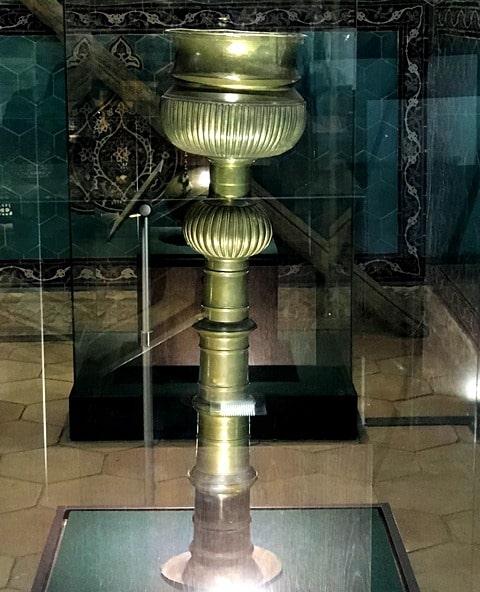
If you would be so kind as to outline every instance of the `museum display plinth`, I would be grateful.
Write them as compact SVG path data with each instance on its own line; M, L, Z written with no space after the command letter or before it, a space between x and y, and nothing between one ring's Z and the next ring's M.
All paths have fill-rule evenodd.
M420 592L388 504L362 506L286 509L252 509L252 534L254 543L272 550L282 561L283 573L265 589L274 592ZM89 592L101 590L105 592L171 592L173 588L160 576L161 565L170 557L185 550L192 537L192 509L128 509L59 508L31 592Z

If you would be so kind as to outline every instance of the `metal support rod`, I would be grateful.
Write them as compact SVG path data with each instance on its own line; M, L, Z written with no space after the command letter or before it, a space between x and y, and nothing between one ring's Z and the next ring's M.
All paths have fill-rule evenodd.
M141 319L140 342L142 353L142 388L143 410L143 430L145 453L145 500L148 505L154 505L154 474L153 451L154 436L153 431L153 402L152 387L151 354L150 344L151 338L150 313L150 285L149 262L149 216L151 212L151 207L144 203L139 209L140 217L141 251Z

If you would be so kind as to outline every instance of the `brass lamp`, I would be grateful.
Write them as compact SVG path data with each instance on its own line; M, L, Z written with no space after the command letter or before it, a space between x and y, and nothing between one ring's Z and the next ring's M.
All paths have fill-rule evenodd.
M194 535L190 551L169 560L161 569L165 578L188 589L209 590L246 590L267 583L281 571L280 561L271 552L252 546L250 531L250 489L256 478L256 472L249 464L249 417L255 414L255 401L247 396L249 335L256 325L249 317L247 285L248 258L261 252L268 246L272 235L271 225L262 206L249 199L249 168L255 159L280 155L294 146L302 135L305 124L305 102L292 86L300 78L295 68L296 54L303 35L286 33L178 29L167 31L177 48L174 69L175 84L162 98L161 115L164 134L180 150L207 157L210 162L210 192L206 199L194 202L184 220L184 235L188 244L206 258L203 303L204 318L195 325L200 337L199 389L195 404L198 414L198 439L196 464L189 475L195 490Z

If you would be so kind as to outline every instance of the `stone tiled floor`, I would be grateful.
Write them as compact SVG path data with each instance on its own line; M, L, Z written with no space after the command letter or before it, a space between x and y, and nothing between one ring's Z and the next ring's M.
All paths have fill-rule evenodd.
M472 417L475 412L475 406L478 354L476 347L436 295L426 288L422 293L423 319L428 329L422 338L401 338L377 327L368 320L355 321L358 325L353 343L353 374L355 385L360 396L360 412L364 418L419 417Z
M40 345L31 343L2 344L0 351L0 592L29 590L55 509L59 505L134 505L189 506L193 503L191 487L184 474L194 464L194 447L189 444L159 444L153 451L153 475L145 474L145 451L141 442L71 443L68 437L66 400L71 384L71 346L67 343L47 343L45 347L45 401L44 405ZM387 502L391 504L422 592L477 592L480 588L480 504L478 500L480 481L476 464L478 457L471 432L467 427L434 426L430 427L370 427L360 443L299 443L255 444L251 450L252 462L261 476L251 492L253 505L285 505L294 506L351 503ZM369 376L379 376L369 388L388 395L377 400L396 405L401 401L431 396L424 382L430 383L423 372L405 386L403 368L411 368L413 357L397 353L404 345L400 340L390 343L386 337L381 347L374 348L364 339L364 375L358 375L364 383ZM41 423L46 412L46 431Z

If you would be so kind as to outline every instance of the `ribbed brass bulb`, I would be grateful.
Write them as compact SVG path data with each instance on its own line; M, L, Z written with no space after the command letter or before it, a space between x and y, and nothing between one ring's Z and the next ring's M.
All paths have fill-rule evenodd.
M305 104L303 99L295 90L290 89L274 93L260 94L260 96L232 93L197 92L174 88L165 93L162 100L162 119L164 123L164 132L173 144L182 150L213 159L237 159L251 161L261 158L279 155L292 148L298 141L304 131L305 121Z
M190 209L184 222L184 235L187 242L193 249L208 259L246 259L263 251L271 241L272 233L271 224L263 207L258 203L246 205L224 204L207 200L194 204Z

